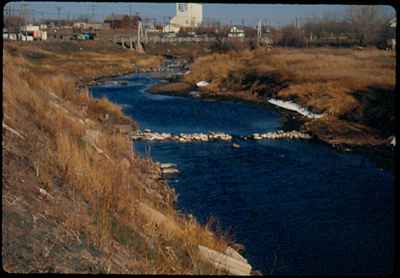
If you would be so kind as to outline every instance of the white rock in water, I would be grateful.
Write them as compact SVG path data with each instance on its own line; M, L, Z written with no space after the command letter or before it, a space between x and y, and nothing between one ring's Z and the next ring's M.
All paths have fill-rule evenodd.
M161 163L160 166L162 168L176 168L176 164L170 163Z
M162 173L165 174L178 174L179 172L179 170L178 169L170 168L164 168L166 169L162 169Z
M199 87L204 87L209 85L209 82L205 81L200 81L195 84Z
M396 137L394 136L393 135L391 141L390 139L390 144L394 146L396 145Z

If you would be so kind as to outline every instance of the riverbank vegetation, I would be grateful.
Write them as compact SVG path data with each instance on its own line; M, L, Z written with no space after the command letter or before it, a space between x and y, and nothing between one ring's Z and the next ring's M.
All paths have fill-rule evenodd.
M78 85L100 76L117 74L132 70L132 62L146 69L159 66L161 59L113 49L99 49L78 43L64 48L63 44L26 45L22 44L6 44L3 50L3 153L2 198L3 268L8 272L118 273L145 274L215 274L221 272L199 258L198 244L223 252L230 243L228 236L218 230L211 222L205 226L175 209L176 194L160 177L157 166L148 158L142 159L134 152L130 138L115 127L119 125L129 126L134 131L138 124L123 114L120 107L104 99L97 100L91 97L86 88Z
M238 51L221 54L211 54L199 58L192 64L190 73L183 77L183 81L193 86L202 79L210 83L207 87L200 88L203 92L217 96L228 95L236 97L258 101L270 97L293 101L316 113L323 113L325 117L307 121L303 127L324 141L334 144L363 145L376 145L384 143L387 137L395 133L394 109L395 65L395 54L375 49L358 50L350 49L331 49L327 48L313 49L287 49L279 48L270 50L261 48L252 51L248 50Z

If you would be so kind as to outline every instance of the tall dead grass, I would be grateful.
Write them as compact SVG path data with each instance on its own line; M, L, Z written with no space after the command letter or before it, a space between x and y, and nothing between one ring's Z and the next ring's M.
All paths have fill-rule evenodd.
M53 195L66 191L74 207L88 207L89 215L81 215L80 210L69 211L53 208L53 212L67 228L77 233L84 233L93 244L105 252L117 242L125 247L128 253L137 258L136 267L146 273L203 273L215 273L215 269L201 261L197 253L197 245L201 244L220 251L226 249L227 243L222 235L211 233L208 228L178 213L174 205L174 192L166 184L151 177L153 164L149 161L144 161L132 152L132 143L126 136L113 132L112 128L103 125L97 120L97 116L107 114L119 119L124 118L121 108L106 99L95 100L87 94L77 94L75 79L72 75L64 74L49 75L37 70L27 59L17 54L12 55L6 51L3 62L3 71L4 113L7 124L30 136L31 141L22 146L28 150L30 160L43 188ZM172 233L145 224L149 222L145 216L138 213L137 207L141 202L160 211L183 232ZM98 134L97 139L88 139L88 132L95 130ZM79 107L83 105L88 106L87 114L83 113ZM85 120L85 116L91 120L90 126ZM85 225L79 225L80 219L84 220ZM154 198L156 193L160 198Z
M226 91L230 92L245 91L255 93L260 96L267 95L289 100L294 100L300 104L314 111L326 113L341 118L349 118L351 114L363 108L364 104L354 95L359 92L363 92L367 95L374 94L381 94L380 91L394 92L395 82L395 55L376 49L369 49L362 51L357 51L350 49L275 49L268 51L258 49L254 51L247 51L223 54L213 54L197 59L192 66L191 74L184 76L185 81L194 84L202 79L211 83L206 89L217 94ZM381 109L389 109L385 105ZM358 120L363 122L362 116Z
M124 115L121 107L111 102L107 99L107 98L103 97L99 100L93 101L89 103L89 111L90 111L96 114L104 114L109 113L111 114L118 119L124 118Z

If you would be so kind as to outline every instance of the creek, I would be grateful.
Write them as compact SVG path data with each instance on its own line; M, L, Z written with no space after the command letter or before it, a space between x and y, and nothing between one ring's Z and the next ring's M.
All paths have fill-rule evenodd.
M239 148L233 148L231 143L222 141L181 143L173 141L134 142L135 149L143 155L150 155L154 161L176 164L181 174L169 178L168 183L178 192L178 208L195 216L203 224L211 216L217 218L224 231L230 231L234 240L245 246L244 255L252 266L264 274L283 275L369 275L388 274L393 270L394 220L394 178L391 172L379 168L366 157L360 154L338 152L327 145L310 140L283 140L242 141ZM171 133L207 133L211 131L242 135L258 132L276 131L282 128L282 118L280 114L263 106L235 101L219 101L188 97L157 95L145 92L150 86L161 81L152 74L135 74L112 79L123 83L114 82L91 87L92 94L96 97L105 96L114 102L121 104L125 113L135 119L142 129Z

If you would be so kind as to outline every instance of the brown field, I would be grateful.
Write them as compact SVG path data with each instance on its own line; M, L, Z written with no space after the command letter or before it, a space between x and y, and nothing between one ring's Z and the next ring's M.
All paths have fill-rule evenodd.
M198 58L192 65L191 74L185 76L184 81L193 84L201 80L209 81L208 91L216 95L241 95L246 94L256 99L267 97L275 97L286 100L291 100L315 112L328 114L328 116L320 119L307 122L305 127L323 140L331 143L360 145L371 144L381 144L386 137L394 134L394 99L395 77L395 54L375 49L365 49L361 51L350 49L274 49L270 51L259 49L254 51L247 50L222 54L213 54ZM324 127L329 125L329 133Z
M7 44L3 50L3 187L2 191L3 205L3 268L8 272L33 272L166 274L222 274L214 268L199 259L197 245L201 244L218 251L224 250L230 241L228 235L215 232L214 225L201 225L191 218L177 211L175 206L176 194L156 173L155 165L149 158L141 159L132 149L132 142L126 135L116 132L115 124L129 124L134 130L137 126L134 121L123 115L120 107L104 99L96 100L89 96L86 88L77 89L79 78L87 81L98 76L112 75L131 70L132 62L148 68L158 66L161 61L159 57L139 55L132 52L101 50L97 52L84 44L64 49L62 45L45 44L33 47L22 44ZM73 47L88 48L75 54Z
M26 44L15 42L6 44L5 48L12 56L16 51L20 57L26 58L26 62L25 66L35 70L36 73L47 74L63 74L86 81L91 80L97 77L123 74L133 72L137 69L150 69L159 67L162 61L162 57L153 55L139 54L129 50L115 47L111 42L104 42L90 41L76 42L72 41L70 42L38 42L34 44Z

